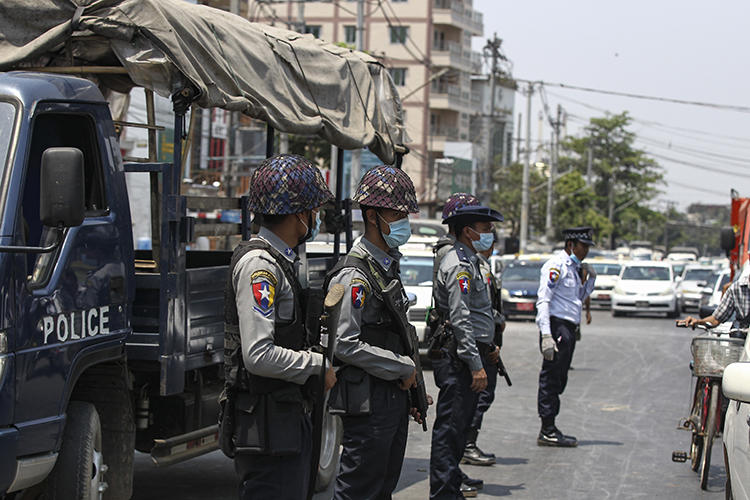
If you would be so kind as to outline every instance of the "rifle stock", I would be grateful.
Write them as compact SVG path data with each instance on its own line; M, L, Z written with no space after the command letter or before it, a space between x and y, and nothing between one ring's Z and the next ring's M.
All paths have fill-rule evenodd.
M402 287L399 281L394 279L382 291L384 302L396 321L403 342L415 366L416 372L416 386L410 389L410 397L413 405L421 415L423 431L428 431L426 417L429 404L422 370L416 329L408 321L406 315L406 304L403 296Z
M335 347L335 335L340 316L342 300L346 292L346 286L339 284L334 284L325 296L323 313L320 319L320 346L321 352L328 363L324 362L322 365L315 394L314 408L312 417L313 423L313 439L311 459L310 480L308 487L307 499L311 500L314 493L320 459L323 423L325 416L326 401L327 395L325 389L325 378L327 366L331 366Z

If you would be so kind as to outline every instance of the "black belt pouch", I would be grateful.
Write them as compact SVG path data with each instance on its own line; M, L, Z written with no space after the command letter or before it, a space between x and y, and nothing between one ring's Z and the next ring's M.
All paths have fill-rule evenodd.
M302 396L299 387L289 386L267 394L238 393L235 407L235 426L233 436L236 454L261 454L279 456L300 454L301 450L303 419L305 414Z
M329 413L336 415L355 416L368 416L371 412L370 406L371 388L371 384L370 375L360 368L352 366L347 366L337 371L337 382L332 389L329 400Z

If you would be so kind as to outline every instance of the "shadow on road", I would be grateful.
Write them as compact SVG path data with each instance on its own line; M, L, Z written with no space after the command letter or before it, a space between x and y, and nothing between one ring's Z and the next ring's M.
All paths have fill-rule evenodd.
M598 440L582 440L578 442L579 447L584 446L610 445L615 446L621 446L625 443L616 441Z
M523 465L528 464L529 460L530 459L518 457L496 457L496 464L501 465Z
M400 478L396 491L400 491L420 482L428 479L429 475L429 458L405 458L402 466Z
M512 485L489 484L485 483L484 487L480 492L482 496L493 496L498 497L505 496L509 496L513 494L513 491L524 490L526 489L524 484Z

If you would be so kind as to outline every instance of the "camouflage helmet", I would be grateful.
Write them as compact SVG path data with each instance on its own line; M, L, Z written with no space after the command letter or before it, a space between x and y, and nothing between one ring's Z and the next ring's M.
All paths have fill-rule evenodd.
M446 200L442 214L443 223L446 223L446 220L456 214L456 210L462 207L480 205L480 200L470 193L459 192L453 194Z
M415 213L419 211L417 203L415 189L412 181L403 170L391 166L381 165L370 170L362 177L353 200L361 205L392 209L400 212Z
M249 201L249 209L255 213L269 215L282 215L298 213L316 208L333 199L333 195L326 184L318 168L302 156L291 154L279 154L264 160L253 174L250 182Z

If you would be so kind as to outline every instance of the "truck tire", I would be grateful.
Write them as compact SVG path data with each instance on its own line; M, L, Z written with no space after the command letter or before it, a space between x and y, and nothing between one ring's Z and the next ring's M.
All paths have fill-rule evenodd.
M320 458L315 488L316 492L320 492L326 490L336 474L338 465L343 432L343 425L339 417L331 414L326 410L324 415L323 430L323 435L321 443Z
M85 402L71 401L68 406L66 422L61 449L56 463L51 473L48 488L48 498L55 500L101 500L103 492L107 486L103 479L107 468L104 464L102 452L102 434L99 416L93 404Z

